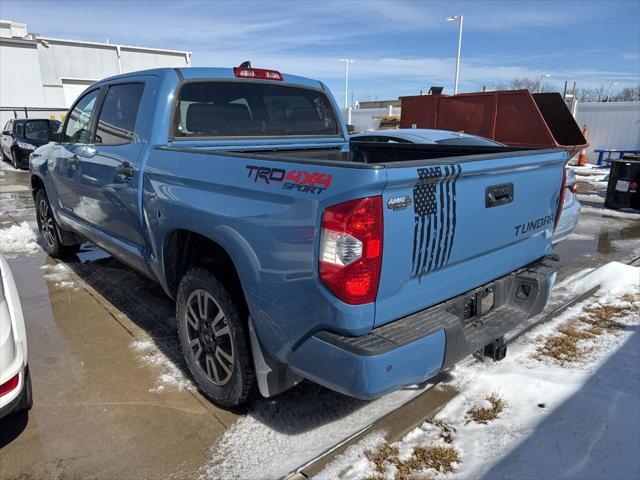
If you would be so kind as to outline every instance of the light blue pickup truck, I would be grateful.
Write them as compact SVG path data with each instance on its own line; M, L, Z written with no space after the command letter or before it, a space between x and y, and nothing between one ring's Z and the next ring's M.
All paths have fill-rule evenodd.
M155 69L112 77L92 85L76 100L55 141L37 149L31 156L31 180L44 247L53 257L74 254L85 240L91 241L133 268L158 281L177 306L177 326L184 357L196 383L208 398L225 407L247 403L257 392L270 397L307 379L348 395L367 399L428 379L477 350L498 360L504 356L503 335L518 323L540 312L548 299L559 263L552 255L552 237L562 202L566 153L561 150L529 150L498 146L350 143L347 130L327 86L318 81L245 65L234 68Z

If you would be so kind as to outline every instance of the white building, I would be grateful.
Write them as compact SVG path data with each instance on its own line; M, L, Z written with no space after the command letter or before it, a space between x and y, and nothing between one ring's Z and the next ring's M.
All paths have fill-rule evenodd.
M27 32L27 25L5 20L0 20L0 107L46 107L53 108L70 107L74 99L90 84L103 78L121 73L159 67L188 67L191 63L191 52L53 38Z

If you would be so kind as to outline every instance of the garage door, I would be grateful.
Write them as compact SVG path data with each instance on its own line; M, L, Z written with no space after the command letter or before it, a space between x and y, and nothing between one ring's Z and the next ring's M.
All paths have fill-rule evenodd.
M72 106L74 102L79 96L87 87L96 81L90 80L62 79L63 90L64 94L65 105L67 108Z

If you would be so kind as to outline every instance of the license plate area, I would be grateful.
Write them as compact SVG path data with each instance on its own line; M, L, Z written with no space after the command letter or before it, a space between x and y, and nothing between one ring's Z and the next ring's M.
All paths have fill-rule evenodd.
M495 303L495 293L493 287L488 287L486 288L464 296L461 303L461 306L456 313L458 314L464 326L474 324L479 321L481 322L481 318L493 310Z

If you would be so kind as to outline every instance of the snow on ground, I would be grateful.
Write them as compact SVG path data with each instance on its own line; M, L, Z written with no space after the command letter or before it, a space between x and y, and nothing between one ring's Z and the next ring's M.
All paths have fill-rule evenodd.
M152 340L137 340L132 345L133 350L142 354L142 359L145 364L151 366L159 371L158 377L154 386L150 391L157 393L170 389L181 391L187 389L193 389L195 388L190 379L186 377L182 371L166 355L161 352Z
M614 217L619 218L640 220L640 213L634 210L629 209L617 210L609 209L604 207L604 200L601 202L603 206L601 207L592 206L599 203L594 202L590 202L591 205L587 204L587 202L583 203L583 200L579 199L582 203L582 213Z
M214 448L209 463L200 471L202 479L269 479L280 478L350 436L424 391L428 386L417 387L395 392L373 401L364 401L345 396L308 382L304 382L297 387L271 399L258 399L253 402L248 413L233 424Z
M9 256L14 256L18 254L28 254L37 252L40 248L36 241L37 235L36 233L27 222L23 222L18 225L13 225L7 228L0 229L0 251Z
M57 263L52 265L49 264L41 266L40 269L43 270L43 278L59 289L65 289L78 290L79 288L78 284L74 281L75 278L71 271L62 263Z
M575 275L572 281L576 292L600 286L597 296L573 307L552 321L536 328L509 346L509 353L504 361L473 364L455 368L449 383L461 392L437 416L433 423L426 423L410 432L398 444L397 456L383 465L384 472L376 471L370 452L381 443L379 436L365 439L365 444L349 449L318 475L318 479L394 478L398 465L410 460L416 446L441 446L455 449L460 461L452 464L453 471L445 474L431 469L423 472L430 478L507 478L511 479L528 478L617 478L640 478L640 459L637 453L640 437L640 268L613 262L586 274ZM613 308L624 309L624 317L614 319L620 325L614 330L605 330L594 338L587 336L576 344L584 358L579 361L561 361L540 354L540 347L548 345L570 326L583 325L579 319L592 314L594 306L597 311ZM482 405L492 392L506 401L506 407L494 420L482 425L470 419L470 409ZM451 444L443 440L441 424L451 427Z

